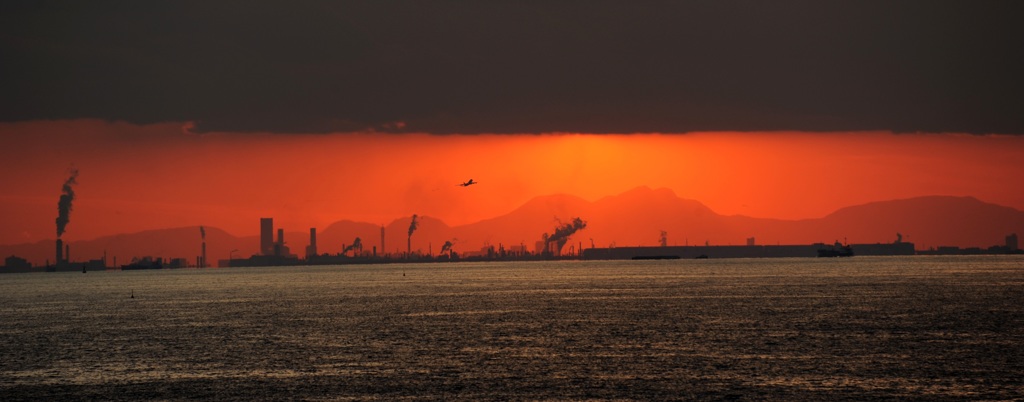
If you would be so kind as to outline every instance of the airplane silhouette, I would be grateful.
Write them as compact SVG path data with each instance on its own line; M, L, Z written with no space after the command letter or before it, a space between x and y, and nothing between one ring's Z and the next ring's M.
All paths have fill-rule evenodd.
M460 186L467 187L474 184L476 184L479 182L474 182L473 179L471 179L467 181L457 185Z

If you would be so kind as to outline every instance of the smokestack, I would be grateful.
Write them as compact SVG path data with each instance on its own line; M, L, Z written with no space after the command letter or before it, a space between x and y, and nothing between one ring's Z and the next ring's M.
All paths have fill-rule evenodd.
M64 183L62 187L62 194L59 199L58 206L59 215L56 219L56 225L57 237L60 238L65 231L66 226L69 222L69 215L72 208L72 202L75 196L72 186L73 185L77 184L77 180L78 170L73 168L70 171L70 176Z
M260 218L260 251L262 255L268 256L274 254L273 229L273 218Z
M284 251L284 239L283 237L284 233L284 229L278 229L277 236L277 241L274 248L274 255L279 256L283 255Z
M318 255L317 244L317 236L315 228L310 228L310 244L307 248L306 253L307 258L314 257Z
M204 225L199 227L202 241L201 248L201 255L200 259L199 264L197 264L199 268L206 268L206 260L207 256L206 252L205 231Z
M418 224L417 220L418 216L413 213L408 231L407 246L407 254L411 255L411 237L417 228Z
M385 229L384 225L382 225L380 230L381 240L381 251L382 255L386 254L385 241Z
M554 234L549 237L543 237L543 240L548 244L554 241L553 249L549 251L555 255L559 255L562 248L567 241L569 237L577 231L586 228L587 223L577 216L570 222L556 227Z
M55 264L58 266L62 265L64 252L64 247L63 242L59 237L56 241L56 257Z

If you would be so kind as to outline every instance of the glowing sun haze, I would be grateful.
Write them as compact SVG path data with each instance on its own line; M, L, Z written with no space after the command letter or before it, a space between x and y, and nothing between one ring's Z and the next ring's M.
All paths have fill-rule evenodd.
M190 133L184 123L142 125L94 120L0 123L0 157L5 165L0 175L5 191L0 197L0 245L54 239L54 220L61 185L72 165L80 171L73 210L65 240L83 240L111 234L195 225L221 228L239 236L258 233L258 217L274 217L277 226L297 231L345 220L383 224L414 214L441 219L450 225L470 223L507 213L536 196L563 193L594 200L641 186L671 189L680 197L698 200L720 214L789 219L821 217L841 207L876 201L927 195L973 196L982 200L1024 210L1024 193L1013 187L1012 180L1024 174L1024 137L995 135L785 132L598 135L580 134L511 135L448 135L363 133L296 135L274 134ZM471 178L480 183L466 188L456 185Z

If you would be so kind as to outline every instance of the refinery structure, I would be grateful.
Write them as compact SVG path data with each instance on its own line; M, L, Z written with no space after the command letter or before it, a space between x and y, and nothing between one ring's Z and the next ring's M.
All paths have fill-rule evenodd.
M1017 234L1006 235L1004 245L993 246L986 249L946 247L916 251L914 243L904 241L902 235L897 232L895 241L888 243L847 244L843 242L796 245L758 245L754 237L747 238L745 245L668 245L667 231L660 231L657 246L595 247L592 240L587 248L580 240L572 241L574 234L587 229L587 222L578 216L563 224L560 220L550 233L540 234L531 248L524 245L485 245L482 249L457 252L451 239L443 242L436 255L432 244L428 245L427 251L413 249L412 242L422 218L412 214L407 230L402 233L406 238L404 251L396 247L393 253L385 252L386 228L381 225L379 244L364 248L362 237L356 237L349 243L341 245L341 251L333 254L322 253L316 228L308 228L308 243L300 254L293 251L286 241L284 228L275 227L273 217L260 218L257 253L247 257L234 255L237 249L231 251L226 259L219 259L212 265L207 258L207 235L205 226L199 226L197 253L193 262L186 258L134 257L126 264L118 265L116 256L110 264L104 250L102 258L79 262L71 261L71 247L61 237L67 224L73 192L70 187L75 177L74 173L65 184L65 193L61 196L53 262L47 261L45 267L33 267L27 260L12 255L6 258L5 265L0 272L75 271L129 270L183 268L293 266L306 265L331 265L427 262L544 260L634 260L667 259L821 257L884 256L975 254L1021 254Z
M275 228L273 218L259 218L258 252L248 257L230 255L211 264L207 259L206 228L200 225L197 248L199 253L192 262L187 258L135 257L127 264L119 265L115 256L110 264L105 252L102 258L79 262L71 261L71 246L58 237L55 242L53 262L47 261L45 267L34 267L26 260L13 255L6 258L1 272L69 271L136 270L146 269L331 265L427 262L546 260L637 260L660 259L751 258L880 256L976 254L1021 254L1016 233L1007 235L1004 244L985 249L946 247L916 251L914 243L903 241L902 235L896 233L896 241L889 243L846 244L841 242L798 245L758 245L754 237L747 238L745 245L697 245L669 246L666 232L661 230L657 246L610 247L586 247L582 241L571 241L574 234L587 228L587 222L578 217L566 223L559 223L550 234L544 232L530 248L525 245L487 245L479 250L456 252L451 241L445 241L435 255L430 245L427 252L412 249L412 239L419 225L418 217L414 214L406 234L405 252L384 253L386 227L380 226L380 249L375 245L364 249L361 237L355 237L351 243L341 245L341 251L333 254L321 253L317 229L309 228L309 241L301 255L294 252L286 241L284 228Z
M578 216L564 223L556 219L557 224L550 233L539 234L531 249L524 244L506 246L485 244L482 249L457 252L453 240L445 240L434 255L433 244L429 244L426 252L412 247L413 239L421 222L421 217L413 213L408 226L404 251L397 247L391 254L385 249L386 227L380 226L380 249L375 244L365 248L361 237L356 237L349 243L341 245L341 251L333 254L319 252L317 228L309 228L309 241L301 255L294 253L286 241L284 228L275 228L273 217L259 218L258 253L247 257L233 255L238 249L231 250L227 259L221 259L214 265L207 259L207 235L205 226L200 226L194 263L187 258L169 258L146 256L134 257L126 264L118 265L116 255L109 263L105 249L101 258L75 262L71 258L71 245L62 238L68 225L75 193L73 187L77 182L78 170L71 169L62 189L58 204L58 211L52 263L48 258L44 267L34 267L26 259L13 255L6 257L0 273L48 271L99 271L111 269L132 270L178 268L239 267L366 264L402 262L436 262L581 259L588 260L701 259L714 258L841 257L866 256L1013 254L1021 254L1016 233L1007 235L1003 245L992 246L986 249L972 248L944 247L916 250L914 243L905 241L900 233L892 243L850 244L843 242L797 245L758 245L754 237L746 238L746 245L700 245L668 246L667 231L661 230L656 246L615 247L595 247L592 238L587 249L581 241L570 242L575 234L587 229L587 222Z
M961 249L953 247L927 251L917 251L913 242L903 241L903 236L897 232L895 241L888 243L847 244L842 242L795 245L759 245L754 237L746 238L746 245L700 245L668 246L666 231L661 231L658 246L617 247L585 247L582 242L570 243L572 236L587 227L587 222L577 217L566 223L558 222L551 234L542 233L531 249L523 245L486 245L482 249L460 253L453 250L452 241L446 241L440 248L438 254L417 252L412 249L411 242L419 224L418 215L412 215L407 233L405 252L390 254L384 252L385 226L380 227L380 250L375 246L364 251L361 238L356 237L351 244L342 245L342 252L334 254L318 253L317 228L309 228L309 244L303 257L292 253L285 242L283 229L277 227L275 240L273 218L260 218L260 253L246 258L232 258L218 261L221 267L361 264L401 262L499 261L516 260L550 260L561 259L606 260L683 259L729 258L849 257L854 256L905 256L921 254L1011 254L1020 253L1016 234L1007 235L1005 244L986 248Z
M334 254L318 253L319 248L316 228L309 228L309 242L302 257L293 253L285 241L283 228L275 228L273 218L260 218L260 242L259 253L246 258L230 258L217 261L220 267L317 265L366 264L400 262L432 262L510 260L573 259L583 258L582 246L572 245L567 253L564 249L571 236L586 227L586 222L577 217L568 223L557 225L552 234L541 234L532 251L523 245L513 245L506 247L501 244L494 246L488 245L479 250L460 253L455 251L450 240L441 245L437 254L433 254L433 246L429 244L427 253L412 249L412 239L419 226L419 216L413 214L406 235L405 252L389 253L384 252L386 227L380 226L380 250L376 245L364 250L361 237L355 237L351 243L342 245L341 252Z

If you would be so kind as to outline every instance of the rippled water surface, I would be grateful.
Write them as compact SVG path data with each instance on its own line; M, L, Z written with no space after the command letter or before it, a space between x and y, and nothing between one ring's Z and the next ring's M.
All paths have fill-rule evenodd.
M389 400L412 399L661 399L1024 399L1024 258L1018 257L857 257L846 259L766 259L440 264L16 274L0 275L0 400L41 399L226 399Z

